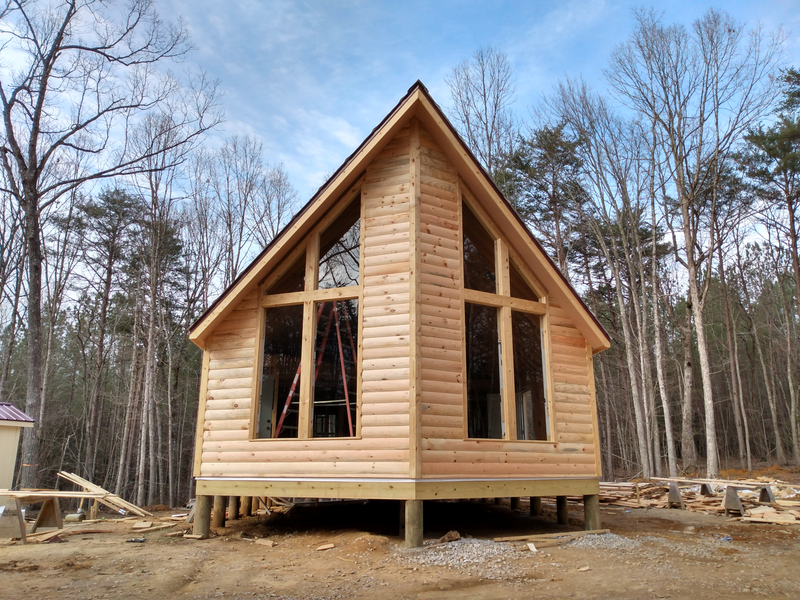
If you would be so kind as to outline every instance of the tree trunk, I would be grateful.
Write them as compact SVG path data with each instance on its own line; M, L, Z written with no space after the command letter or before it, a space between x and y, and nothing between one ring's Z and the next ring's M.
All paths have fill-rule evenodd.
M38 198L33 190L26 190L25 213L25 230L28 253L27 361L27 386L25 408L27 414L35 417L39 417L41 402L42 370L42 329L41 306L42 270L42 254L38 202ZM38 488L39 474L40 437L43 426L42 420L37 418L32 428L23 429L22 455L20 484L24 488Z
M739 394L738 383L736 377L733 336L727 285L722 254L722 247L718 245L719 271L719 275L722 289L723 311L725 322L726 334L729 356L729 374L734 418L737 435L739 460L742 466L745 462L745 439L743 423L743 416L740 410Z
M672 428L671 411L663 363L663 358L660 311L658 293L659 288L656 273L655 261L652 268L653 288L654 292L653 309L655 340L655 349L656 369L662 408L664 416L669 475L669 477L678 477L675 442Z
M681 433L681 451L684 470L689 470L697 466L697 454L694 439L693 416L693 350L692 327L692 313L690 303L687 301L685 320L683 331L683 350L684 354L683 369L683 391Z
M97 437L100 409L100 391L105 348L105 334L109 301L113 278L114 253L109 251L105 268L105 273L98 325L93 382L88 409L88 417L86 427L87 441L85 450L84 469L87 479L92 481L94 476L95 460L97 449Z

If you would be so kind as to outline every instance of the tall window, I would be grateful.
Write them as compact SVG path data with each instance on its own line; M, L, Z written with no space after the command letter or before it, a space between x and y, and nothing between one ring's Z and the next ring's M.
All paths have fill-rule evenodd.
M359 195L337 217L313 230L302 248L294 252L297 256L280 275L267 282L261 304L265 307L263 338L264 342L258 406L253 434L258 438L354 437L357 433L357 366L361 223Z
M502 240L491 234L465 202L462 209L463 221L465 320L465 334L467 405L467 437L481 439L547 440L551 436L546 395L546 372L542 338L541 321L546 309L520 269L508 255L509 249Z

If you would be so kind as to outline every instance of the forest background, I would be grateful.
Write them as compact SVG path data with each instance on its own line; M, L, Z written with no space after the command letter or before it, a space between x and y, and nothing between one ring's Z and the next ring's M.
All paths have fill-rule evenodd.
M711 9L692 23L669 23L652 10L640 9L628 39L613 50L598 88L567 74L524 115L512 110L518 78L506 53L490 47L479 48L444 77L451 96L446 111L473 151L611 335L613 347L595 360L604 478L751 469L758 464L800 465L798 430L800 283L797 231L800 159L800 75L785 61L785 33L739 23L725 12ZM200 350L188 342L187 328L289 220L302 203L284 165L269 158L262 140L251 134L218 138L223 116L220 82L181 66L193 49L184 23L160 20L150 0L121 3L75 2L6 2L0 12L2 202L0 208L0 400L13 402L37 420L24 434L16 481L21 487L53 486L58 469L72 470L140 504L179 504L193 495L191 471L199 388Z

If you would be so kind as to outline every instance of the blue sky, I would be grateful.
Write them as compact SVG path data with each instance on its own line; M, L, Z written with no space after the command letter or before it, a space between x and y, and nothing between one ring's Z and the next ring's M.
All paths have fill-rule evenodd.
M548 2L474 1L352 1L161 0L156 4L164 19L184 18L196 48L188 58L188 67L204 69L221 83L227 119L218 136L251 134L263 140L268 162L283 162L303 204L379 122L417 79L421 79L445 110L451 102L445 79L451 68L481 46L491 46L507 53L515 69L517 92L514 108L522 117L560 78L581 76L598 87L611 50L627 38L633 23L631 9L650 6L663 13L667 22L689 23L710 6L722 6L735 18L753 27L759 21L767 31L782 27L787 34L786 63L800 66L800 3L783 0L707 2L617 2L597 0Z

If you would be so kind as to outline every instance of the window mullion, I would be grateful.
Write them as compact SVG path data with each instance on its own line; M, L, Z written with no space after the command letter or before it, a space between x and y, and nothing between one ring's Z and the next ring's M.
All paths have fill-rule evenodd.
M514 390L513 352L511 308L507 306L498 308L498 333L500 341L502 373L502 385L501 390L503 422L505 431L504 438L511 440L516 439L516 416ZM498 295L506 297L510 296L509 252L507 246L503 240L498 238L495 242L495 252Z
M514 391L514 373L511 311L510 307L500 307L498 311L498 326L501 349L502 383L501 391L503 420L505 431L504 439L516 440L516 411Z
M312 423L312 401L314 347L316 326L313 301L304 301L303 306L303 328L301 358L301 369L299 401L298 432L298 439L306 439L312 437L311 427Z

